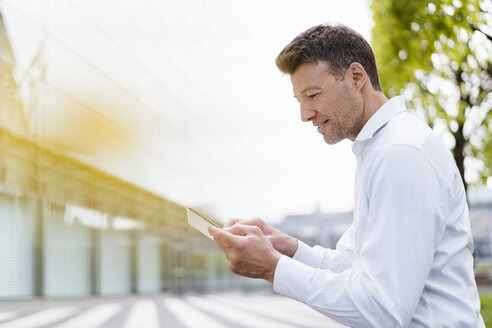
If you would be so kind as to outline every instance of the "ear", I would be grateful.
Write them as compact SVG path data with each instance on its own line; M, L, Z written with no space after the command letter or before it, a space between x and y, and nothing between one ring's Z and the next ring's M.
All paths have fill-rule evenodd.
M353 85L354 87L358 89L362 89L368 79L368 76L364 68L361 64L357 62L352 62L346 72L348 76L346 76Z

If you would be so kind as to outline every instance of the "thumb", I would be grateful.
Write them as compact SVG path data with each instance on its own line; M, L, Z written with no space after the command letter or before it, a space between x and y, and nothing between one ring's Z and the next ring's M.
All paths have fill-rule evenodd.
M214 238L215 236L221 229L218 228L212 225L211 224L208 228L208 231Z

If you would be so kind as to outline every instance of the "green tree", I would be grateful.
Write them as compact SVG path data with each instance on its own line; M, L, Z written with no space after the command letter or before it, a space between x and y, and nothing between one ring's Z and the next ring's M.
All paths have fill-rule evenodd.
M373 11L375 24L372 31L372 43L376 57L383 88L389 98L398 94L403 94L410 109L415 110L437 132L443 137L451 149L466 187L465 168L477 170L479 178L477 182L485 183L492 173L492 18L491 10L492 0L414 0L410 1L392 0L372 0L371 7Z

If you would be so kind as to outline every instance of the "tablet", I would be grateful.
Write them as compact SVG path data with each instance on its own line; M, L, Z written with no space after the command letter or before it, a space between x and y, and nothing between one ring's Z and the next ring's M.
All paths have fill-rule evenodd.
M219 224L214 221L213 220L206 217L195 210L191 208L187 208L187 213L188 223L196 229L211 239L213 239L213 235L212 237L208 232L208 228L211 224L212 225L218 228L223 228Z

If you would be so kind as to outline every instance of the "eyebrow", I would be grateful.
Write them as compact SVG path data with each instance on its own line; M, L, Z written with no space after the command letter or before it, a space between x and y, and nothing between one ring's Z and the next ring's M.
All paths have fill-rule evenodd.
M300 92L300 95L307 93L305 92L308 91L310 89L317 89L321 90L321 88L312 86L309 86L305 88ZM297 96L295 94L292 96L298 100Z

